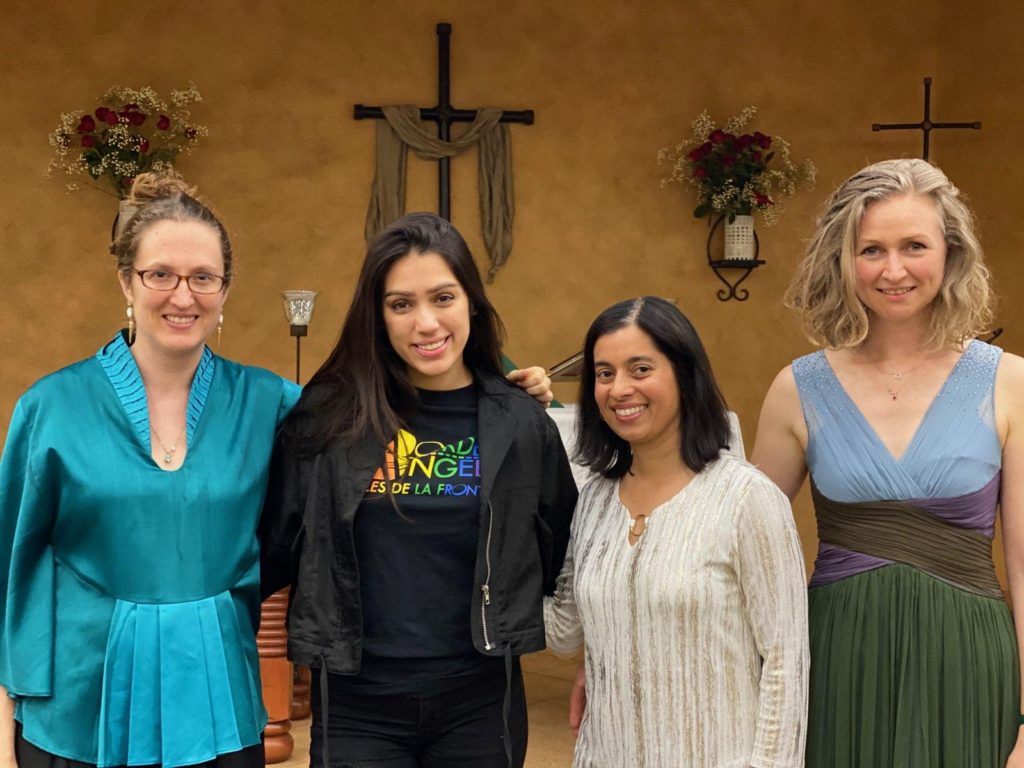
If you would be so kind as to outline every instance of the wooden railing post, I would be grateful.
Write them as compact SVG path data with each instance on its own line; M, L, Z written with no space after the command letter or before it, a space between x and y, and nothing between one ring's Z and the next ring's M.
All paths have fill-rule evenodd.
M264 735L266 763L276 763L286 761L294 751L294 741L290 733L293 678L292 666L286 657L287 635L285 624L288 602L288 590L284 589L269 597L262 605L260 626L257 639L264 703L268 713L268 722Z

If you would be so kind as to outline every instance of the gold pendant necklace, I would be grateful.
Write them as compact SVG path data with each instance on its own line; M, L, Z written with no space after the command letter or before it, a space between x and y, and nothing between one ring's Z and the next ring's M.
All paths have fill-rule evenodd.
M924 365L929 360L926 358L910 369L905 371L892 373L885 371L876 363L871 363L880 373L895 380L896 382L900 382L908 377ZM904 382L898 386L887 384L885 385L886 389L893 402L897 400L899 394L908 382Z
M646 530L646 520L649 515L643 514L637 514L631 521L628 527L629 534L636 540L638 540Z

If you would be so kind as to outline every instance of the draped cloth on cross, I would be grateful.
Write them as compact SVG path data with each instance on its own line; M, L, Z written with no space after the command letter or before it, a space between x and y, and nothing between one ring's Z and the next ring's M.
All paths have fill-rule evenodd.
M514 209L510 135L507 124L500 122L503 110L491 108L478 109L475 119L461 136L450 141L444 141L431 134L420 119L420 108L410 105L382 106L385 119L376 124L376 169L365 227L365 239L370 242L380 231L403 215L405 208L407 150L410 146L421 158L433 160L456 155L475 144L479 144L478 186L483 239L491 261L487 281L492 283L497 271L506 261L511 250Z

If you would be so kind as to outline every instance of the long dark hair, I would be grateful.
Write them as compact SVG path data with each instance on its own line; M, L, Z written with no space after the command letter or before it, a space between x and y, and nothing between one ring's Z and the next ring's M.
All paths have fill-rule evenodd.
M339 340L329 356L307 385L286 426L286 438L304 453L321 452L338 440L350 444L371 437L383 445L392 439L417 406L417 393L408 376L406 365L392 348L383 319L383 299L385 279L395 262L410 254L436 254L442 257L468 296L470 313L470 334L463 355L463 362L475 376L484 373L501 376L501 346L505 329L488 298L471 253L461 234L446 220L430 213L414 213L404 216L381 232L369 245Z
M710 363L696 330L684 314L669 302L657 297L647 296L620 302L605 310L594 320L587 333L584 346L584 362L578 399L579 417L577 422L575 460L606 477L619 478L631 469L632 457L629 443L621 438L602 420L594 395L595 380L594 349L598 338L630 325L635 325L647 334L658 348L671 362L679 392L681 440L680 453L686 466L698 473L729 444L731 433L726 404L714 378Z

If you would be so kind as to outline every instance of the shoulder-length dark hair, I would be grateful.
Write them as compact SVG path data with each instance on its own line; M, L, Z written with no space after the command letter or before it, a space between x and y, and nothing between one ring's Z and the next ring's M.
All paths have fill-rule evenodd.
M595 380L594 349L598 338L633 324L646 333L672 364L679 393L681 438L680 453L685 465L697 473L729 446L731 431L726 404L714 378L710 363L696 330L684 314L669 302L657 297L646 296L617 303L600 314L588 329L584 346L584 361L578 401L579 415L576 430L575 461L608 478L619 478L630 470L632 455L629 443L621 438L602 420L594 395Z
M309 382L286 427L286 437L297 438L293 444L307 454L322 451L338 440L349 443L368 437L386 445L415 409L419 400L404 363L392 347L383 321L383 296L386 277L395 263L409 254L436 254L443 258L468 296L470 316L470 334L462 358L472 373L501 375L501 346L504 335L503 324L488 299L470 250L460 233L445 219L430 213L414 213L404 216L382 231L369 245L339 340L330 355Z

